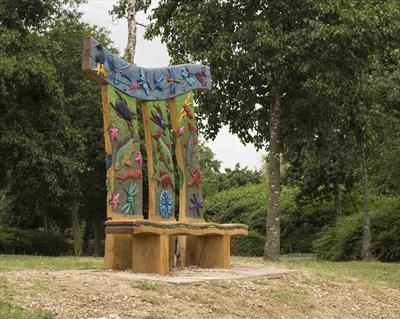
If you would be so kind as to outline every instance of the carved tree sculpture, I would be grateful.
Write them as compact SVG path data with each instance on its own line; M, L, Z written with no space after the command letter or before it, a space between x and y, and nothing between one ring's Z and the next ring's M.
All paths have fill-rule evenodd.
M105 268L118 269L130 268L136 271L166 274L173 263L175 248L175 238L179 235L189 235L180 237L179 254L183 265L196 265L208 267L229 267L230 244L230 235L247 235L247 226L239 224L227 224L223 225L205 222L203 214L203 204L201 188L201 169L199 163L196 117L193 102L193 90L209 90L211 86L210 70L207 66L191 64L150 69L143 68L128 63L112 54L93 38L88 37L84 39L83 60L83 71L92 77L101 84L102 92L107 178L107 208L105 263ZM144 219L142 199L143 191L142 183L143 169L145 165L140 149L140 139L138 125L139 120L143 122L144 136L146 142L149 202L148 219ZM179 188L179 222L175 217L175 185ZM172 162L175 151L176 163ZM175 181L175 171L179 173Z

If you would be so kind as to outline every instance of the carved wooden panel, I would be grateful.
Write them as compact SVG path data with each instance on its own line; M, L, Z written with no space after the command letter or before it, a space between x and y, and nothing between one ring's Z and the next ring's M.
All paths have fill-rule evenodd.
M138 129L136 100L107 85L102 85L103 105L104 135L105 139L107 180L107 201L108 205L107 214L107 218L118 219L122 219L135 217L142 218L142 168L143 164L142 155L140 149Z

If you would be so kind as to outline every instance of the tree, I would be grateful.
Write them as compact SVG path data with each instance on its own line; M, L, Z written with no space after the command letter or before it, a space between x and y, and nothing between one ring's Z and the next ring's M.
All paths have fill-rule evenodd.
M0 119L0 149L3 165L0 188L8 188L13 195L13 214L6 215L8 223L23 227L36 228L41 225L48 231L52 224L63 230L73 221L75 237L75 252L81 254L80 231L82 217L87 219L87 225L91 221L95 224L98 247L100 244L101 224L104 219L104 177L101 104L98 87L90 81L84 79L81 70L81 45L83 37L88 34L93 34L107 46L109 41L104 31L95 29L79 21L80 16L75 10L80 1L70 1L68 6L64 6L66 1L37 1L37 6L31 6L24 1L12 1L0 4L1 30L0 36L4 45L0 48L0 56L2 60L0 80L0 111L2 115ZM8 15L18 14L13 21L8 22ZM99 217L91 218L92 214Z
M146 11L149 7L151 3L151 0L120 0L115 4L110 12L111 14L115 14L119 18L125 17L127 20L128 28L128 32L127 45L125 49L124 59L128 62L133 64L136 48L136 28L137 30L136 12L142 10Z
M222 191L247 185L248 184L260 184L263 180L262 175L259 171L255 170L249 170L247 167L241 168L238 162L233 169L225 168L224 172L219 174L218 181L218 191Z
M207 133L212 137L224 123L244 141L253 143L259 147L267 147L269 154L269 181L267 217L267 232L264 259L278 259L280 240L279 224L280 160L281 152L286 145L290 145L292 139L303 134L314 134L314 127L323 117L321 112L333 112L337 104L333 103L337 96L350 94L346 90L353 78L367 67L372 53L379 51L385 39L393 38L393 28L387 27L382 32L382 25L389 26L398 20L398 3L394 1L372 1L367 3L363 1L289 1L171 1L163 0L153 12L152 23L146 32L148 37L160 35L167 46L174 63L184 62L201 62L211 67L215 86L215 94L205 94L199 98L200 108L203 118L207 118Z
M291 185L296 185L300 187L300 191L298 200L306 202L315 198L324 199L333 198L336 216L342 215L342 192L351 191L358 179L357 177L358 161L354 161L357 152L355 137L351 133L350 122L345 120L345 116L337 113L333 118L329 118L326 124L331 126L331 129L323 128L319 129L318 134L300 140L294 141L285 153L284 159L287 164L287 168L284 183Z
M201 171L202 173L202 194L204 198L215 193L219 191L219 179L218 179L220 172L221 161L217 160L212 150L203 142L199 141L198 149L199 151Z
M58 65L60 79L64 87L64 96L68 106L65 110L72 121L73 126L78 130L83 147L82 152L73 152L69 156L84 166L79 172L71 172L70 178L74 178L73 191L65 192L68 196L66 210L70 211L77 253L82 254L81 230L81 222L85 221L86 226L84 239L88 240L92 232L95 238L95 251L98 256L102 250L100 241L103 235L102 225L105 219L105 188L104 147L101 103L99 87L89 79L84 78L81 69L81 49L82 39L90 33L105 45L110 46L110 40L103 29L96 29L74 19L61 21L47 33L48 38L53 41L55 49L54 53L55 61Z
M0 34L2 45L0 52L1 59L0 94L0 111L2 115L0 121L0 150L4 168L1 180L8 184L10 191L14 196L13 206L14 214L13 218L17 225L36 226L39 218L43 219L42 225L46 231L49 227L49 211L61 203L64 190L63 182L67 180L69 172L81 169L81 164L68 158L70 148L74 148L79 152L81 145L70 119L63 110L64 105L63 88L57 75L57 66L53 62L51 41L45 38L40 31L51 26L56 18L68 17L72 12L62 7L65 1L36 1L35 6L23 1L4 1L0 6ZM71 9L81 1L70 1Z
M390 114L384 117L382 121L386 124L379 133L378 131L378 146L371 159L370 159L372 175L371 176L371 181L375 189L377 189L380 194L385 195L400 195L400 163L397 158L400 158L400 133L398 129L400 126L400 119Z

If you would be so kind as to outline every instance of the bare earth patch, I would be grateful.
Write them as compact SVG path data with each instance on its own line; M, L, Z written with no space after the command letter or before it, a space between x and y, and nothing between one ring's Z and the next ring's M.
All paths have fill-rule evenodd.
M317 275L303 271L290 271L258 265L246 265L236 264L231 270L201 269L186 269L173 272L170 276L165 277L135 274L130 272L117 272L90 270L49 271L37 270L25 270L0 273L0 296L27 309L42 309L49 310L58 318L80 319L84 318L109 319L142 318L368 318L398 318L400 311L400 290L389 288L383 285L371 286L354 279L338 280L323 278Z

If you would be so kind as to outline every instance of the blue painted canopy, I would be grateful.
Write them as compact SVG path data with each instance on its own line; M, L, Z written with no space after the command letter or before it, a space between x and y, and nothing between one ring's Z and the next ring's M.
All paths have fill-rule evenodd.
M211 79L210 68L204 65L190 64L181 65L157 68L143 68L134 64L130 64L118 57L114 55L100 44L96 39L89 37L85 39L84 52L84 60L83 67L84 71L94 74L109 84L131 96L140 100L154 100L161 99L163 100L177 96L193 90L211 90ZM97 72L98 63L95 58L100 56L104 57L104 63L103 67L105 72Z

